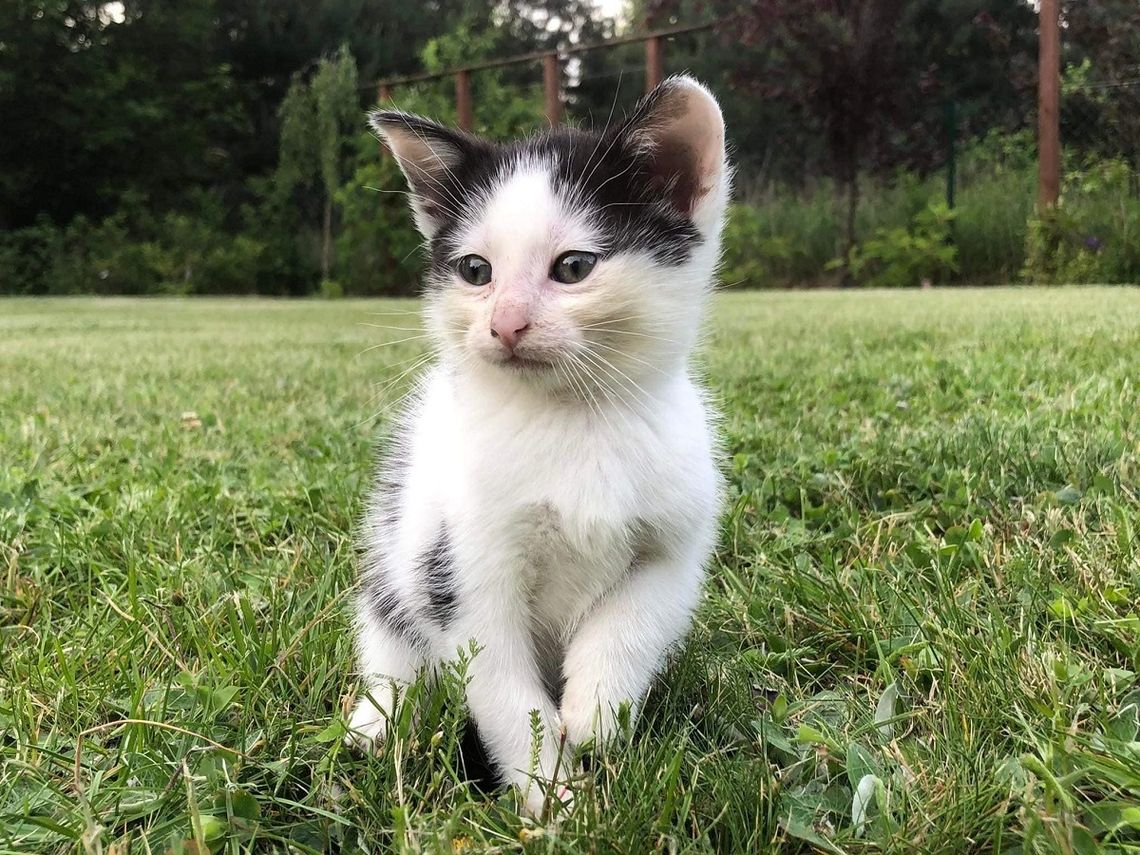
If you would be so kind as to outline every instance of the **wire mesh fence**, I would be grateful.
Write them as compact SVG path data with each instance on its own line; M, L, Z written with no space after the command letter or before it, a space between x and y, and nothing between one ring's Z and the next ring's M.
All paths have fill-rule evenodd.
M1056 281L1136 282L1140 277L1140 67L1133 76L1110 79L1096 78L1085 64L1070 70L1062 90L1060 117L1062 154L1061 200L1056 209L1043 213L1035 233L1031 233L1027 264L1044 279Z
M1063 93L1061 116L1061 136L1068 165L1078 169L1090 160L1115 160L1133 168L1132 178L1135 183L1135 168L1140 165L1140 67L1135 78L1123 80L1101 81L1081 79L1065 87Z

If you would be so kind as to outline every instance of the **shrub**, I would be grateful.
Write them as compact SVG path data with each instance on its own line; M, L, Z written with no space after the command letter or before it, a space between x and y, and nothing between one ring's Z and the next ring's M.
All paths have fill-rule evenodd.
M1139 178L1135 170L1121 159L1092 162L1081 169L1072 164L1067 167L1064 192L1057 206L1031 217L1028 228L1022 278L1034 283L1140 283L1140 200L1131 189Z
M1033 134L1027 130L1011 133L994 131L967 147L960 158L959 184L952 232L958 251L959 279L973 283L1005 283L1016 277L1024 264L1028 219L1032 214L1036 191L1036 144Z
M792 253L786 237L766 235L760 212L756 208L742 204L733 204L729 208L723 236L723 252L721 279L728 286L743 285L747 287L771 287L781 284Z
M943 281L958 270L957 249L950 241L950 226L954 214L943 201L930 204L917 215L909 228L878 229L873 237L853 248L846 260L846 267L857 282L875 287L898 287L915 286L929 282ZM838 259L832 265L841 266L844 262Z
M54 261L62 251L62 242L59 229L44 217L33 226L11 232L0 232L0 294L41 294L46 292L46 276Z
M62 295L80 293L140 295L154 293L178 294L245 293L257 292L266 255L266 245L250 235L228 233L198 212L167 214L145 230L130 225L124 212L94 224L81 216L62 228L44 222L30 228L6 234L0 242L0 290L6 293Z

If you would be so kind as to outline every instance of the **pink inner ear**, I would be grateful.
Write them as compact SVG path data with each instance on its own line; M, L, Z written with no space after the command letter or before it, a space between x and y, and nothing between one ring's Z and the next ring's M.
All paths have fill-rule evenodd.
M687 215L691 213L700 194L700 178L696 155L691 148L682 142L667 139L654 154L655 171L663 185L669 186L670 200L674 208Z
M676 91L669 93L658 107L661 117L658 124L649 130L653 145L654 172L664 186L671 182L670 201L677 210L687 215L692 215L698 202L714 188L718 167L723 158L723 121L715 101L695 84L678 83Z

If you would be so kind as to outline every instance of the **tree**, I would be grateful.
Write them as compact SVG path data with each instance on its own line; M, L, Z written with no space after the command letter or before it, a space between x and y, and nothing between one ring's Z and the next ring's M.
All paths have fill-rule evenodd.
M259 175L273 169L277 157L278 110L295 74L309 79L321 58L333 54L345 44L355 59L362 82L419 70L420 51L427 40L450 30L466 12L465 0L420 0L414 3L403 0L227 0L218 11L217 28L225 36L219 47L219 59L228 65L238 90L242 111L248 118L248 134L233 155L243 171Z
M331 279L333 242L332 225L335 194L340 185L342 163L344 159L347 140L354 136L362 117L358 104L356 63L345 45L334 58L322 60L311 84L315 113L316 150L324 194L321 261L322 279Z
M1062 56L1065 67L1062 113L1062 137L1069 148L1110 157L1123 157L1136 174L1140 174L1140 26L1140 5L1133 0L1083 0L1063 4Z
M943 164L947 147L946 107L956 103L961 135L980 135L994 128L1023 128L1032 111L1036 66L1035 14L1025 0L750 0L742 5L731 0L653 0L644 5L646 20L655 25L712 18L721 21L714 35L694 37L689 48L669 45L670 67L689 66L716 85L718 78L727 84L722 101L745 176L772 173L795 185L805 175L826 174L838 179L846 197L844 258L855 243L861 174L891 175L904 168L922 175Z
M6 3L0 25L0 111L4 125L0 143L0 227L19 228L43 215L61 224L81 213L98 219L120 208L125 200L165 209L176 205L188 188L237 180L226 151L241 131L241 115L235 107L229 70L216 58L215 0L126 2L122 20L109 18L103 3L66 1Z
M905 105L906 80L911 77L899 34L906 6L905 0L751 0L736 24L742 41L762 48L765 69L761 79L738 82L761 96L787 102L805 122L819 131L827 149L830 169L845 187L847 201L844 258L856 244L856 216L859 198L859 172L873 149L882 142Z
M359 134L363 124L363 111L359 109L356 64L347 47L343 47L332 57L322 59L310 82L297 77L288 91L280 109L281 131L279 159L276 175L278 194L304 196L315 191L320 197L321 221L321 275L324 280L332 279L334 237L333 224L335 203L350 152L347 145Z

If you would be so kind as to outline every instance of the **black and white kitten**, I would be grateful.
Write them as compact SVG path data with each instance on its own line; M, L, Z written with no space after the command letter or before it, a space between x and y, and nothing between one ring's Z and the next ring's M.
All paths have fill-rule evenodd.
M560 751L613 733L620 705L636 711L666 655L688 630L714 540L719 491L711 413L688 365L714 276L729 182L721 112L710 92L689 77L673 77L649 94L621 124L600 134L567 128L509 144L496 144L403 112L376 112L370 122L395 155L409 182L415 220L431 246L425 313L440 358L414 394L381 471L366 521L357 629L364 688L351 719L352 741L368 746L385 737L398 688L476 643L467 674L468 707L491 759L503 777L518 787L528 811L538 813L559 761L559 797L569 800ZM542 722L542 744L532 744L532 710Z

